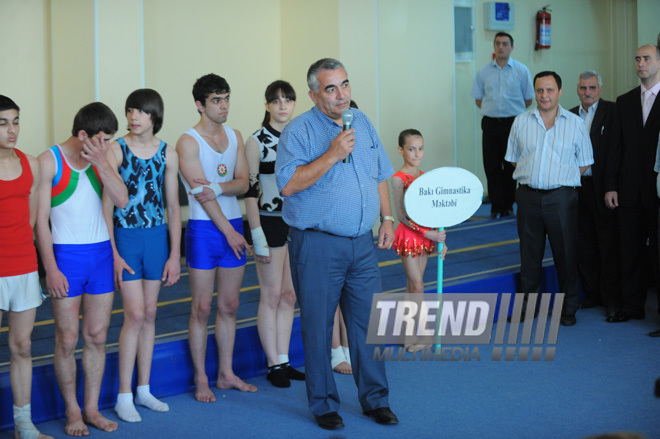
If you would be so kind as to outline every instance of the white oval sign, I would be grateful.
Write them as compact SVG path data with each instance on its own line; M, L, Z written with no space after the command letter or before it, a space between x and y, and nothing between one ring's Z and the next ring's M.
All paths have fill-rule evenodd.
M407 214L414 222L426 227L449 227L460 223L471 217L481 205L483 194L483 185L475 175L465 169L454 167L441 167L428 172L415 179L405 193L404 202Z

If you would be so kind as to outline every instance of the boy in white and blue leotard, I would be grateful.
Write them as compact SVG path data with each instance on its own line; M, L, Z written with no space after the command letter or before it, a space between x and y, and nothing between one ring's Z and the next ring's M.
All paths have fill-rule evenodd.
M190 215L186 230L186 259L189 266L196 269L210 270L218 267L229 268L245 266L246 261L245 253L236 258L232 248L228 245L225 236L212 221L202 205L191 193L189 197ZM199 150L199 160L203 170L205 178L211 183L227 183L233 181L238 151L238 138L234 130L224 125L223 129L228 140L227 149L222 153L217 153L193 127L184 133L198 143ZM234 230L243 235L243 227L242 214L236 196L222 194L215 199L223 214L231 224ZM184 178L183 182L187 192L191 192L191 187Z
M223 389L234 388L243 391L255 392L256 386L244 382L233 373L232 361L239 293L245 267L245 252L248 247L242 233L242 216L236 197L245 193L248 188L248 173L242 137L239 132L223 125L226 121L229 109L230 88L226 81L217 75L209 74L198 79L193 88L193 96L201 117L199 123L179 138L176 149L179 156L181 174L189 196L191 214L186 229L186 255L191 285L192 305L189 329L189 341L195 374L196 400L203 402L214 402L216 398L210 388L205 369L205 360L208 318L216 280L218 287L218 309L216 317L216 341L218 345L219 367L216 387Z
M112 249L109 239L108 225L103 218L101 198L104 191L114 205L124 207L128 199L126 187L117 172L117 165L114 155L110 153L109 143L117 129L117 119L109 108L99 101L82 107L75 117L71 137L41 154L38 158L41 172L38 194L37 234L39 248L46 273L47 288L52 298L56 334L54 359L56 376L66 408L65 433L75 436L89 435L88 424L104 431L115 431L117 423L104 417L97 408L105 363L105 342L111 314L114 290ZM85 376L84 415L76 397L76 366L74 354L78 339L80 310L82 311L83 367Z

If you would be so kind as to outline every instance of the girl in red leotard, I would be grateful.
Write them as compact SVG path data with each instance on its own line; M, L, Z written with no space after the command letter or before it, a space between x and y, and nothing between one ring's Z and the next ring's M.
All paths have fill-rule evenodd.
M391 182L395 213L400 223L396 229L393 248L402 259L402 262L407 279L406 293L424 293L423 277L429 255L435 251L435 242L445 242L446 232L420 226L411 220L407 215L404 204L404 193L413 181L424 173L418 168L424 155L424 142L421 133L414 129L408 129L401 132L399 136L398 151L404 161L403 167L392 177ZM415 344L406 344L406 349L412 353L425 348L425 345ZM447 249L445 244L440 255L443 259Z

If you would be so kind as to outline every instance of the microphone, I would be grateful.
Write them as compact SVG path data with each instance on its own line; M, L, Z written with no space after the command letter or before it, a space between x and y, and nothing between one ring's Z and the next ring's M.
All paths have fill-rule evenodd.
M343 110L342 115L343 130L347 130L351 128L353 120L354 114L353 116L353 112L351 109L350 109ZM349 154L343 161L343 163L350 163L351 161L351 155L349 152Z

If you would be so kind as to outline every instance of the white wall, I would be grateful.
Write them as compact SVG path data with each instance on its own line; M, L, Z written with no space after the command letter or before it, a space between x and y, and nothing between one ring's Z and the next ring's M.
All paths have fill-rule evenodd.
M656 0L637 0L638 42L639 46L646 44L657 44L657 38L660 31L660 1Z
M397 135L403 128L416 127L424 133L426 146L425 169L456 163L481 175L479 114L468 94L475 70L491 59L494 32L483 29L483 0L475 0L475 63L453 67L453 8L450 0L246 0L242 2L224 0L3 0L0 33L16 42L7 46L10 62L0 63L0 76L5 84L1 91L15 99L22 108L22 131L18 146L35 155L68 136L74 114L83 105L99 97L116 111L123 129L123 104L128 93L143 85L160 91L166 104L162 138L171 144L198 119L190 91L195 78L212 71L225 77L232 88L232 105L228 123L248 136L258 127L263 115L263 93L267 83L280 78L291 81L298 93L297 114L311 107L304 76L310 63L322 57L337 57L345 63L353 86L353 97L374 122L396 168L401 162L396 150ZM578 73L587 69L598 69L604 78L606 98L612 99L637 84L632 62L635 48L658 37L660 4L657 0L555 0L552 4L552 49L535 52L535 13L543 5L523 0L515 0L514 58L528 65L533 74L544 69L556 70L564 79L565 88L561 103L566 108L578 104L574 89Z
M51 109L52 97L51 93L50 42L49 32L50 12L46 1L2 0L0 18L0 33L3 43L3 55L0 64L0 94L6 95L14 100L20 108L21 129L18 147L24 151L33 154L41 149L52 137L52 126Z

